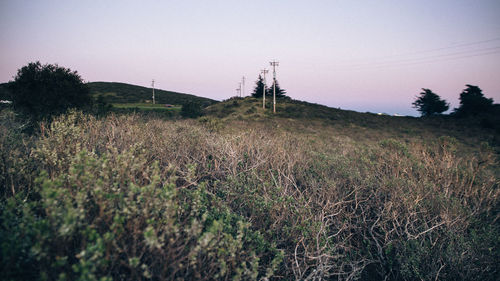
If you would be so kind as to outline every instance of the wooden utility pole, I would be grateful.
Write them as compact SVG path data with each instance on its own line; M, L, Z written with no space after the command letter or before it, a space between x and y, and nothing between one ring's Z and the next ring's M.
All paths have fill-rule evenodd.
M278 62L274 60L269 64L273 67L273 113L276 113L276 86L275 88L276 80L276 66L279 66L279 62Z
M152 83L152 101L154 105L155 103L155 95L154 82L155 82L153 78Z
M241 95L242 85L240 81L239 86L236 90L237 92L237 96L241 97Z
M243 76L242 79L242 95L245 96L245 76Z
M261 72L263 76L263 107L265 110L265 103L266 87L266 74L270 71L266 69L262 69L264 70L261 70Z

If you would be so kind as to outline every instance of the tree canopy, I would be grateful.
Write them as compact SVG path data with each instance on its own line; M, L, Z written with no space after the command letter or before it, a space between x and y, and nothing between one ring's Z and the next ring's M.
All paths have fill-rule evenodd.
M278 83L277 79L274 79L275 83L275 87L276 95L277 98L281 97L285 97L286 95L286 91L280 87L279 83ZM272 85L268 87L268 95L272 96L273 94L273 87Z
M252 97L253 97L257 98L262 97L265 87L264 80L262 76L260 74L257 81L256 80L256 85L252 93Z
M89 91L89 89L77 72L57 65L47 64L43 65L39 62L34 62L27 65L18 70L13 82L9 86L12 93L12 101L14 109L36 120L65 112L70 108L84 108L91 105L92 101Z
M422 88L423 91L412 104L415 109L420 112L422 116L429 116L437 114L440 114L445 111L449 109L449 104L447 104L445 100L443 100L436 94L429 89Z
M262 97L263 91L264 93L264 86L265 88L266 96L268 96L272 97L273 95L273 85L266 86L264 83L264 79L260 74L256 82L256 85L252 93L252 97L258 98ZM277 98L286 96L286 91L280 87L280 86L277 80L273 80L275 81L276 96Z
M203 115L203 111L201 103L197 101L190 101L183 105L180 113L181 115L182 116L186 118L196 118Z
M484 97L481 89L477 86L467 84L465 88L460 95L460 107L455 109L455 113L460 116L475 115L481 113L490 111L493 107L493 99Z

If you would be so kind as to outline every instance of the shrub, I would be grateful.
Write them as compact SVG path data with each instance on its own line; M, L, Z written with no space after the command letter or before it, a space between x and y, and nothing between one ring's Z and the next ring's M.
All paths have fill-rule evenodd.
M181 115L182 116L186 118L196 118L203 115L203 111L202 107L200 103L193 101L191 101L183 105L180 113Z
M200 117L198 121L206 128L210 131L215 132L217 132L221 130L224 126L220 119L209 117Z
M467 83L466 87L460 95L460 107L455 109L455 113L460 116L475 115L493 110L493 99L484 97L481 89L477 86L469 85Z
M234 278L252 279L270 277L281 262L282 254L253 229L244 218L235 214L206 190L204 182L183 189L178 184L185 182L193 182L193 178L179 178L174 165L163 171L156 162L151 163L144 157L145 151L138 147L120 152L114 147L98 155L77 145L72 147L70 151L54 150L54 146L41 145L36 152L43 166L48 168L56 163L45 157L69 157L58 164L59 169L41 173L36 185L41 200L27 203L20 197L11 197L2 208L0 236L10 238L2 242L2 277L10 279L89 280L119 280L123 279L144 280L148 279L161 280L181 278L195 280ZM61 122L56 120L52 125L53 132L67 140L74 140L81 131L74 117ZM16 235L9 235L12 230Z
M53 65L49 64L43 65L39 62L35 62L21 68L18 72L10 86L12 94L13 107L24 114L35 120L40 120L48 117L66 112L70 108L84 108L89 106L92 102L87 85L83 81L77 72L57 65Z
M32 187L31 183L36 176L37 163L30 157L34 140L34 137L24 136L23 131L26 126L26 122L21 123L14 112L8 109L0 110L0 201L4 198L14 196L20 192L25 194L29 194Z

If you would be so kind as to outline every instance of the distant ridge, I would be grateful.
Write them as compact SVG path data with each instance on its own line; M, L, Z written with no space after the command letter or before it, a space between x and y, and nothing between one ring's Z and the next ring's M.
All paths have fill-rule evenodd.
M152 88L144 87L125 83L113 82L89 82L88 85L93 96L102 95L108 103L138 103L151 101L152 97ZM205 107L218 102L212 99L201 97L195 95L155 89L155 99L157 103L164 104L168 104L183 105L192 101L200 103Z

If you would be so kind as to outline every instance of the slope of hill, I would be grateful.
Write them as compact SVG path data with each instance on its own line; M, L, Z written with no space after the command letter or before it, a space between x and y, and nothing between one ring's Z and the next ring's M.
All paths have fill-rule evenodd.
M206 114L228 119L237 118L266 118L271 116L295 119L311 119L338 120L354 122L365 120L367 116L375 116L380 119L395 119L390 116L384 115L380 116L372 113L365 113L328 107L323 105L310 103L305 101L293 100L289 98L281 98L277 100L276 109L276 114L272 114L272 100L266 99L266 110L262 106L262 100L250 97L240 98L235 97L213 105L206 108ZM408 119L416 119L412 117L404 117Z
M152 89L140 86L123 83L111 82L90 82L88 85L93 96L95 97L102 95L108 103L138 103L150 101L152 97ZM200 103L204 107L217 103L217 101L212 99L201 97L195 95L155 89L155 98L157 103L166 104L183 105L192 101ZM7 88L8 83L0 83L0 100L11 100L10 93Z
M396 137L412 138L417 137L421 139L431 138L448 135L458 139L472 146L477 145L477 136L496 146L500 146L500 126L491 123L495 118L489 115L485 115L468 118L455 118L451 116L435 116L427 118L421 118L406 116L393 116L344 110L306 102L288 99L281 99L276 102L276 113L272 113L272 102L267 102L266 109L262 109L262 100L249 97L245 98L232 98L205 108L205 113L208 118L215 118L226 122L235 121L274 122L291 124L304 127L313 127L317 124L334 127L341 133L351 136L357 135L365 139L375 140L384 137Z
M102 95L108 103L137 103L149 101L152 99L152 88L149 88L130 84L113 82L90 82L88 84L91 90L92 95L95 96ZM216 103L217 101L208 98L200 97L194 95L174 92L157 89L155 89L155 98L157 103L183 105L189 102L193 101L201 103L203 106L207 106Z

